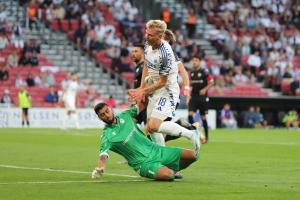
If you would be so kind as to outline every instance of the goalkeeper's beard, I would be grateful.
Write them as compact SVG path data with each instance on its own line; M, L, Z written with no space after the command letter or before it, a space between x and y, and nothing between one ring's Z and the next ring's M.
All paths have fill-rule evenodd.
M103 120L105 123L110 125L114 123L115 119L115 117L113 113L111 119Z

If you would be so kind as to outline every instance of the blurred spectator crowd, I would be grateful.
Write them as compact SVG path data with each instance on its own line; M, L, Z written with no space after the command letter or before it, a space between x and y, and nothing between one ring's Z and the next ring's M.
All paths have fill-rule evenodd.
M267 118L269 118L265 116L266 113L262 111L259 106L250 106L248 110L246 111L237 112L231 109L231 104L224 104L223 109L219 111L218 118L218 125L223 128L230 129L235 129L239 127L252 128L268 128L272 127L268 122ZM278 112L275 120L277 125L281 125L287 128L294 128L298 129L299 128L300 119L297 110L292 110L288 111L284 111ZM269 120L274 120L273 118Z
M197 11L198 15L206 19L209 23L214 24L216 28L209 31L207 37L215 47L219 53L224 55L224 63L215 63L211 67L211 72L216 76L222 76L222 79L218 79L217 86L221 87L231 87L236 80L243 82L251 82L255 81L262 82L265 88L271 88L275 91L279 91L286 95L300 95L299 83L300 75L300 2L289 0L238 0L240 1L226 0L199 1L193 0L192 1L182 0L188 5Z
M189 6L188 18L185 22L187 31L174 31L177 41L173 46L174 50L188 67L192 56L197 55L202 58L201 66L209 69L211 74L217 77L214 92L223 95L226 88L234 88L244 91L246 86L252 86L253 91L258 90L254 83L261 82L264 86L288 95L300 95L300 2L289 0L214 0L208 1L200 0L179 0ZM75 44L76 48L94 57L100 64L120 74L134 71L134 65L130 57L131 48L134 44L143 42L145 25L140 17L138 9L132 5L131 0L19 0L20 4L24 6L30 30L39 30L42 26L38 23L43 23L54 31L65 32ZM52 70L41 70L41 66L50 66L54 65L41 54L40 45L34 40L24 40L24 31L18 21L14 22L11 27L6 23L7 13L4 6L0 5L0 81L8 83L1 86L1 95L5 102L17 103L13 96L10 100L7 96L16 93L7 89L13 84L17 88L25 87L32 88L42 88L43 101L49 103L57 103L64 83L68 78L65 72L59 76ZM217 27L206 34L207 38L220 54L224 55L224 60L221 64L204 54L206 53L192 40L195 36L195 21L199 16ZM81 82L80 93L83 98L80 106L91 107L97 102L104 101L114 107L118 105L112 96L106 99L99 93L94 91L89 83ZM261 110L256 107L250 109L244 116L243 125L249 127L266 127L267 123L263 116L258 114ZM230 128L236 128L240 123L235 113L230 110L230 105L226 104L220 114L221 125ZM17 68L26 66L40 69L20 73ZM288 119L297 118L297 111L282 119L285 124ZM162 14L162 18L168 23L168 12L166 8ZM291 121L288 126L298 125ZM243 84L240 88L235 86ZM120 105L126 107L124 103Z

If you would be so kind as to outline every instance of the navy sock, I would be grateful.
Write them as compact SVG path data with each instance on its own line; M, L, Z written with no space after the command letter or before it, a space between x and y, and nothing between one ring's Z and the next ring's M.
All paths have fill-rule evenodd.
M194 122L193 115L189 115L188 118L188 122L191 124L195 123Z
M206 118L205 120L202 120L204 130L207 141L208 139L208 126Z

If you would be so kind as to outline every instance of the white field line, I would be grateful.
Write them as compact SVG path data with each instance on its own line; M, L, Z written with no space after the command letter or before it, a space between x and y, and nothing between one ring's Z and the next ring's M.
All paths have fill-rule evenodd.
M31 184L61 184L78 183L119 183L136 182L144 182L148 180L144 179L138 179L136 180L110 180L112 181L104 180L96 180L78 181L26 181L8 182L0 182L0 185L14 185Z
M248 141L232 140L233 141L225 140L213 140L210 142L226 143L230 143L247 144L254 144L271 145L292 145L296 146L300 145L300 143L296 142L262 142Z
M84 171L70 170L50 169L52 168L40 168L30 167L18 166L12 165L0 164L0 167L5 168L16 169L33 170L39 171L56 172L68 173L81 174L91 174L91 172ZM125 177L134 178L140 178L140 176L135 176L122 174L108 173L104 173L104 175L113 176Z

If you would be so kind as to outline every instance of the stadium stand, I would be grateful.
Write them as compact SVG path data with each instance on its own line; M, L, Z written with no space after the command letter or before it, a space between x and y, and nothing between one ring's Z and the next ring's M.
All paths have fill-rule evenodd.
M65 36L59 33L54 33L44 28L43 24L39 22L40 30L33 30L29 31L28 28L24 27L24 32L23 36L27 41L31 41L33 39L37 41L41 44L41 53L42 54L38 55L39 59L39 67L45 68L46 66L54 68L58 66L63 68L59 68L66 75L66 71L79 71L79 75L82 77L86 75L91 75L96 77L94 78L99 78L98 82L102 81L101 85L103 88L92 87L93 92L99 90L108 98L112 93L117 96L125 98L124 89L116 89L119 84L119 80L116 78L115 80L111 80L111 75L107 73L103 73L104 75L102 76L102 70L94 66L96 65L85 56L82 56L80 51L73 51L73 46L68 44ZM24 10L25 4L21 8L16 2L10 1L5 3L8 9L6 10ZM10 13L14 16L11 16L12 20L10 20L14 23L16 19L23 19L19 16L18 18L15 11ZM39 9L38 13L42 13L42 5L34 4L30 3L29 7L35 6ZM91 81L90 79L82 79L82 85L89 85ZM79 104L82 105L86 97L84 90L80 95L82 102ZM76 23L79 20L72 20L70 24L71 24L73 28L76 28ZM37 106L41 105L39 100L38 103L33 105ZM54 75L60 77L60 72ZM62 81L58 78L58 85ZM23 71L23 67L18 69ZM42 15L37 18L41 19ZM35 99L43 99L41 98L32 98ZM11 77L12 80L16 77ZM65 26L64 22L61 23ZM121 91L122 95L118 92ZM85 69L82 69L84 65ZM21 77L24 79L27 77ZM10 87L12 85L7 85ZM120 87L125 87L121 85Z
M9 77L8 81L1 81L1 96L6 88L10 88L14 101L16 93L15 81L18 75L26 80L29 70L34 78L48 67L55 69L59 65L59 72L55 73L56 82L55 89L60 90L61 82L67 78L67 72L78 71L79 76L86 85L92 84L92 97L98 92L102 94L103 98L114 96L119 104L126 99L125 89L133 82L133 64L128 55L133 44L142 41L143 37L144 23L140 17L138 9L129 1L125 0L121 1L89 1L85 3L74 1L63 1L59 3L51 3L51 1L20 1L22 2L12 1L2 2L5 7L0 9L1 30L6 30L0 36L0 62L5 63L9 60L13 60L13 56L9 57L16 49L18 57L24 57L20 51L33 41L39 42L41 50L37 55L38 67L25 67L9 64ZM299 82L300 57L299 52L299 30L295 24L287 24L289 18L296 23L298 18L295 7L288 1L281 5L282 12L279 16L280 20L272 16L273 10L265 5L253 5L252 1L188 1L168 1L164 0L159 2L177 17L181 17L183 25L181 31L175 31L178 42L174 45L174 49L184 61L186 66L189 67L190 58L194 55L200 55L203 59L203 65L207 67L217 80L216 86L209 91L210 96L268 96L278 94L265 89L261 86L279 90L286 95L300 95ZM192 8L198 11L196 18L197 22L194 39L189 38L184 24L187 20L188 12ZM54 104L46 104L43 99L48 89L33 86L29 91L33 98L36 106L57 106ZM22 21L22 15L32 15L30 8L35 9L37 26L30 29L26 21ZM251 30L251 24L245 14L246 10L258 22ZM80 105L83 106L89 95L84 91L80 93L81 99ZM286 73L284 77L283 70L288 63L291 77ZM269 41L264 45L256 46L262 40ZM267 27L268 23L273 24L274 28ZM275 46L270 51L267 45ZM256 62L260 63L259 68L255 68ZM284 30L278 37L278 30ZM289 16L284 15L290 10ZM275 61L271 58L281 58ZM264 52L263 47L268 48ZM288 45L284 46L285 41ZM257 51L258 55L253 54Z
M299 4L292 1L255 1L247 0L233 1L229 0L223 1L209 1L165 0L161 1L162 7L168 7L177 17L181 17L183 22L187 20L187 14L189 9L194 9L198 11L197 26L196 30L201 39L198 40L207 55L206 59L209 57L216 61L215 63L222 68L227 61L233 61L234 65L232 65L233 75L237 73L236 67L241 65L244 75L247 75L249 68L254 75L257 84L267 88L272 88L274 92L267 90L271 96L276 95L285 95L292 94L290 87L290 83L297 80L299 76L299 27ZM292 75L292 80L287 80L283 77L286 65L289 67ZM256 63L260 64L258 68L250 65ZM207 41L216 48L212 49ZM217 52L221 54L221 57L216 57ZM255 56L255 51L259 51L258 56ZM276 67L280 65L280 72ZM183 8L178 11L176 7ZM299 91L294 94L299 94ZM276 93L278 91L282 94Z

